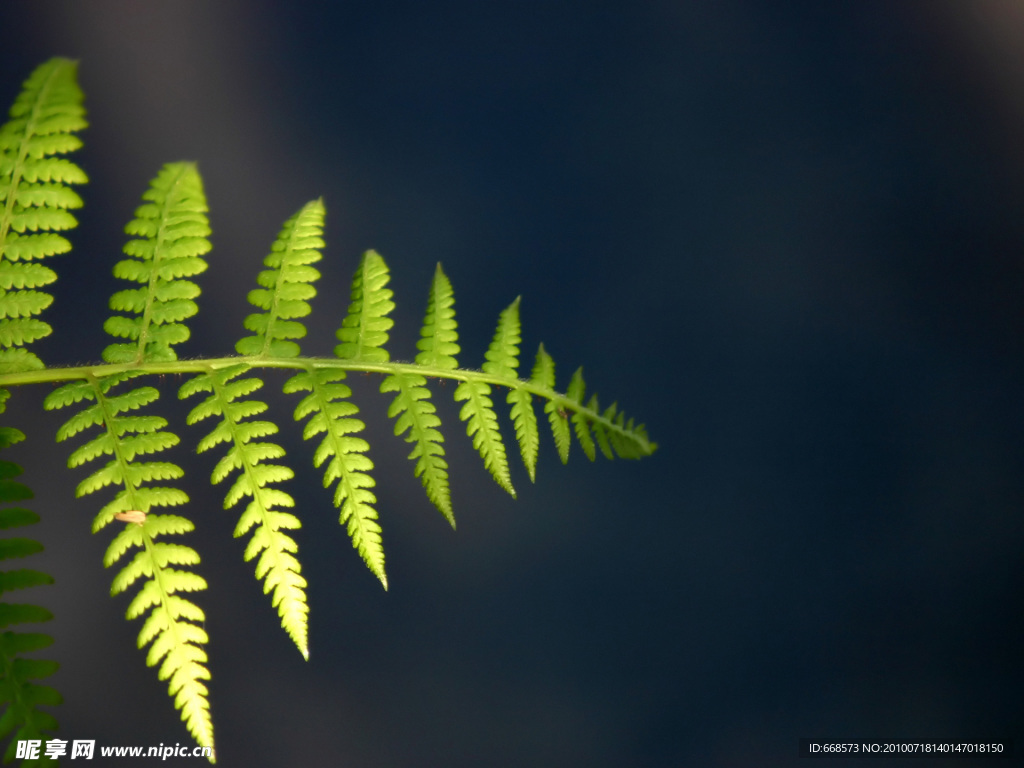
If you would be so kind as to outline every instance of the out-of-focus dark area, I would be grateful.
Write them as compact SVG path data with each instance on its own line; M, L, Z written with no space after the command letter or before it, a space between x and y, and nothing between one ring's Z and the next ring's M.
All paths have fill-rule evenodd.
M350 547L274 372L265 390L297 477L287 485L305 525L297 536L311 603L311 661L295 651L231 533L240 510L222 510L225 488L206 482L217 457L193 452L206 427L186 427L175 380L162 383L162 410L183 440L172 458L184 464L203 576L219 765L421 768L767 766L795 764L799 741L1013 740L1024 751L1024 621L1024 6L1013 0L823 3L709 2L309 3L88 1L0 5L0 103L5 111L34 67L53 55L78 58L90 124L75 160L89 175L72 254L49 260L61 275L47 319L56 330L36 350L51 366L98 360L124 227L163 162L195 159L205 180L215 244L185 356L228 355L243 332L247 293L281 224L310 198L325 198L328 243L304 352L330 355L359 255L372 246L389 261L397 306L391 356L412 358L434 264L441 261L454 286L465 366L479 366L500 310L521 293L526 361L542 340L557 362L560 387L581 363L591 388L646 424L661 450L642 462L588 463L576 445L566 468L544 434L536 484L515 464L516 502L487 476L443 387L435 388L448 441L457 532L428 503L371 377L354 382L373 451L390 584L386 594ZM119 746L187 743L190 738L143 652L101 561L113 529L90 535L91 517L107 497L74 498L83 471L64 468L72 447L52 439L67 414L42 412L47 387L16 391L3 420L30 435L4 456L25 466L47 552L25 565L51 571L58 583L33 597L53 609L62 737Z

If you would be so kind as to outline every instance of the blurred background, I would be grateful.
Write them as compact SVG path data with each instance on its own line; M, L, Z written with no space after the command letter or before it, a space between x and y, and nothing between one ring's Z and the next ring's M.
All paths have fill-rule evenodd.
M287 485L305 525L297 534L311 603L310 662L293 648L231 534L238 514L206 480L217 456L193 453L204 427L186 427L175 380L162 383L162 408L183 440L171 457L184 465L205 591L213 712L220 766L475 767L775 766L795 764L799 740L1022 740L1024 605L1024 6L1014 0L886 2L439 2L307 3L94 0L0 5L0 102L6 110L33 68L53 55L78 58L90 124L75 160L90 176L72 253L49 262L62 272L47 319L56 331L36 349L51 366L99 360L124 227L163 162L197 160L206 185L214 243L186 356L229 354L242 333L247 293L281 224L311 198L325 198L327 247L304 353L330 355L360 253L374 247L389 261L397 305L392 357L411 359L434 266L440 260L454 285L464 366L479 366L500 310L521 293L526 360L542 339L558 365L559 387L583 363L589 388L646 424L661 450L642 462L589 463L576 445L566 468L544 435L536 484L515 464L516 502L490 481L443 389L434 390L446 425L457 533L427 501L371 376L354 381L374 458L390 585L385 593L349 545L274 373L265 390L297 477ZM190 743L166 690L135 645L139 624L123 620L129 597L111 598L102 558L113 529L90 535L91 518L107 497L73 498L84 471L64 469L72 445L52 442L67 414L42 412L46 387L16 392L4 419L30 436L4 457L24 465L47 552L24 565L51 571L58 583L36 598L52 609L61 737L121 746Z

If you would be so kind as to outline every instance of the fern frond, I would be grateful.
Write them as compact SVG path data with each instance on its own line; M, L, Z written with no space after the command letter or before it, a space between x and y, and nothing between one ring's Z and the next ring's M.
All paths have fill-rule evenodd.
M15 759L18 740L42 740L47 732L55 731L59 724L53 716L38 708L57 706L62 702L60 694L51 687L30 681L49 677L59 666L52 661L24 657L29 653L49 647L53 641L47 634L32 632L16 632L7 628L13 625L49 621L53 615L41 606L0 602L0 628L5 629L0 636L0 701L6 706L0 720L0 739L13 734L4 756L4 763ZM23 471L17 464L0 460L0 504L16 503L33 497L28 487L14 480ZM36 570L19 569L0 572L0 596L9 591L52 584L52 576ZM44 549L37 541L25 538L0 538L0 560L29 556ZM37 523L40 519L33 511L19 507L6 506L0 510L0 529L5 530ZM24 437L19 431L5 427L0 434L0 449ZM41 765L40 760L25 760L22 765Z
M61 156L82 146L75 133L86 126L82 93L77 84L77 63L56 57L39 66L26 81L9 114L9 119L0 129L0 373L43 368L40 359L21 347L51 334L52 328L45 322L33 319L52 303L52 295L36 289L54 282L56 273L30 260L70 251L70 243L56 232L73 229L78 221L66 209L81 207L82 201L69 185L88 181L82 169Z
M83 401L91 403L60 427L58 442L98 425L101 433L72 452L68 466L78 466L106 456L111 460L80 483L76 493L79 497L113 484L121 489L96 515L92 526L95 533L113 521L116 515L137 510L143 517L142 522L127 522L108 547L104 566L110 567L134 547L141 549L113 581L112 594L119 594L140 579L145 581L125 614L130 620L151 611L139 634L139 648L153 642L146 659L149 666L160 664L159 679L169 681L169 691L189 731L201 746L214 746L208 699L205 643L209 640L200 625L205 619L201 609L177 593L206 589L205 580L190 571L168 566L197 564L200 556L190 547L156 541L159 536L189 532L195 526L182 516L151 514L153 508L187 503L187 495L177 488L148 485L153 482L182 477L183 471L172 462L138 462L137 457L161 452L179 441L175 435L160 430L167 424L164 418L135 412L157 400L159 392L151 387L141 387L116 394L114 388L138 375L127 373L100 379L90 375L85 380L72 382L52 392L43 403L48 410Z
M52 332L41 317L53 299L44 289L57 274L38 260L71 248L61 233L78 225L70 211L83 203L71 186L88 181L80 169L63 156L81 145L74 133L86 126L74 62L54 58L31 74L0 132L0 414L5 410L11 384L62 382L45 400L47 410L79 405L59 429L57 442L84 436L67 460L70 467L91 465L75 491L79 497L111 487L112 498L93 517L94 533L118 520L124 524L106 547L105 567L120 564L111 586L112 595L133 590L126 618L142 618L137 644L168 686L187 728L201 745L212 747L204 613L187 593L205 590L196 550L169 538L194 530L190 519L153 510L185 504L188 496L172 483L184 475L178 464L161 459L179 440L152 410L160 392L132 381L142 375L190 374L178 396L206 395L189 413L190 425L212 417L216 425L197 445L200 452L226 442L226 453L213 468L212 483L232 478L224 508L245 502L234 536L252 534L245 551L291 638L308 659L308 603L292 531L300 527L292 497L280 488L294 473L280 462L286 452L268 439L279 430L261 417L267 404L250 398L264 383L248 373L257 366L292 369L283 391L303 394L294 418L305 421L304 439L320 436L313 456L355 549L387 589L384 554L364 425L344 380L349 370L385 374L380 391L395 394L389 408L395 434L413 445L410 456L428 497L455 527L441 425L427 379L453 380L461 418L489 473L515 497L491 389L504 387L517 442L531 482L535 476L540 439L534 397L542 401L561 461L566 463L573 430L586 456L637 458L655 450L644 429L612 405L602 410L596 395L586 393L581 368L563 395L555 390L555 363L541 344L529 379L520 378L520 298L502 312L481 370L461 369L452 285L437 264L413 363L392 362L387 345L394 307L388 267L377 252L365 251L356 272L332 359L299 357L323 248L324 205L312 200L285 222L247 299L256 309L243 323L248 334L234 345L241 358L178 359L177 345L190 338L186 321L198 312L199 287L188 279L206 270L210 230L202 181L194 163L166 164L152 181L126 230L130 238L113 274L130 285L112 295L104 328L116 340L103 351L104 364L48 369L27 347ZM38 706L60 703L53 689L27 681L52 674L54 663L20 657L52 642L43 634L0 634L0 700L8 705L0 720L0 735L32 736L57 726ZM48 575L24 569L0 572L0 592L51 583ZM0 603L0 626L51 618L42 607ZM0 506L31 495L13 479L21 469L0 460ZM0 538L0 559L31 554L41 547L29 538ZM0 529L37 521L33 513L17 508L0 509ZM18 431L0 426L0 449L20 438Z
M188 339L190 331L182 322L198 312L194 300L200 293L198 286L185 278L203 272L208 266L201 256L210 250L207 207L201 179L194 163L172 163L164 166L142 198L150 202L136 209L135 218L126 226L126 233L140 237L127 242L123 251L131 258L120 261L114 267L114 277L139 284L143 287L119 291L111 297L110 308L115 311L132 313L132 316L114 315L105 322L104 327L113 337L130 339L132 343L113 343L103 351L103 359L112 363L141 362L164 362L178 359L172 347Z
M305 440L322 433L324 437L314 455L314 466L319 467L327 461L324 473L325 489L338 480L334 495L334 504L340 511L339 522L345 525L354 547L371 570L387 588L381 532L375 507L376 498L371 490L376 484L369 472L374 466L367 454L369 443L353 434L364 430L365 424L354 417L359 409L350 401L351 389L340 382L345 378L345 371L314 369L294 375L283 385L286 393L309 392L295 409L296 421L310 417L302 433Z
M242 338L236 345L236 351L243 355L283 357L299 356L299 344L289 340L305 337L306 330L302 323L294 320L309 315L310 309L308 302L316 293L313 283L320 277L319 271L310 265L322 259L318 249L324 247L322 236L325 211L322 199L309 202L286 222L263 264L269 269L260 272L257 280L261 288L249 292L248 301L265 312L249 314L243 326L257 335Z
M287 466L264 462L284 457L285 450L274 443L255 439L277 433L278 429L272 422L246 420L265 411L266 403L253 400L238 400L262 387L262 381L256 378L236 378L249 368L244 365L237 365L202 374L186 382L178 393L183 398L203 391L211 394L188 415L188 423L192 424L212 416L220 417L218 424L199 444L198 451L202 452L222 442L229 443L228 452L215 467L211 481L218 484L236 470L241 472L226 496L224 507L229 508L245 497L250 498L233 534L240 538L255 526L255 531L245 551L246 562L260 555L256 568L257 579L265 579L264 593L273 592L272 604L277 608L283 627L304 656L308 660L308 607L305 590L307 582L301 575L300 563L295 556L297 544L285 531L299 528L301 524L298 518L279 509L294 507L294 501L290 495L273 486L295 475Z
M388 331L393 325L393 321L387 316L395 306L391 299L393 292L385 287L389 279L389 270L382 257L374 251L365 252L352 284L351 297L348 313L336 335L341 343L335 347L335 354L338 358L371 362L387 362L390 358L384 347L388 338Z

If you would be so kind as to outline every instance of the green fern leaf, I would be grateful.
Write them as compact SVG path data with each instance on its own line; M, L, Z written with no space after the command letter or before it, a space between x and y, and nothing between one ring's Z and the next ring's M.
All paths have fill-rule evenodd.
M591 435L586 415L577 409L571 418L577 438L585 454L590 461L596 461L595 443ZM579 367L574 373L566 393L566 398L576 404L581 404L585 391L585 383L583 378L582 367Z
M140 550L114 580L111 594L118 594L141 579L145 582L125 612L130 620L151 611L139 634L138 647L152 643L146 660L149 666L161 665L157 677L168 681L169 691L190 733L201 746L214 746L208 699L205 643L209 640L200 625L205 619L200 608L177 593L206 589L205 581L194 573L169 566L198 564L200 556L190 547L156 541L159 536L184 533L193 530L191 521L176 515L151 514L153 508L187 503L187 497L180 489L148 485L153 482L181 477L182 470L170 462L139 462L137 457L161 452L179 441L175 435L161 431L167 422L161 417L134 412L156 401L159 392L151 387L141 387L116 394L114 388L138 375L129 373L99 379L91 376L84 381L75 381L52 392L43 403L48 410L83 401L90 403L83 411L72 416L57 433L59 442L95 426L102 428L99 435L73 451L68 465L78 466L108 455L110 461L79 484L76 495L81 496L113 484L121 489L98 513L92 525L95 533L112 522L118 514L136 511L143 515L143 522L127 522L108 547L104 562L109 568L135 546Z
M512 485L504 446L490 395L491 388L490 384L474 380L462 381L454 393L455 401L466 403L460 411L460 418L467 423L467 432L484 462L485 466L499 485L515 498L516 494ZM510 384L518 379L516 374L519 337L518 299L501 313L495 335L485 355L484 372L509 380Z
M591 425L596 442L598 447L606 458L610 460L614 459L615 455L611 447L608 430L601 421L594 420ZM595 413L600 413L597 394L593 394L588 402L588 409ZM614 403L601 415L609 422L613 422L617 407Z
M365 252L353 281L348 313L336 335L341 343L335 347L335 356L344 359L356 359L367 362L387 362L390 358L384 347L388 338L388 331L393 325L393 321L387 316L395 306L391 299L393 292L385 287L389 279L389 270L382 257L373 250Z
M466 401L460 412L460 419L467 422L467 433L473 440L474 446L481 456L486 467L498 484L515 498L515 491L511 483L504 445L502 441L490 394L491 388L487 383L471 380L460 383L454 394L456 402Z
M265 357L297 357L300 352L299 344L289 340L305 337L306 328L294 319L307 316L311 310L308 302L316 294L313 284L321 274L311 265L322 259L318 249L324 247L322 236L325 211L322 199L309 202L286 222L263 264L269 268L258 275L259 288L249 292L248 301L265 312L248 315L243 326L257 335L242 338L235 346L238 354Z
M74 228L78 221L66 210L82 206L81 198L67 185L83 183L88 180L80 168L65 158L53 157L78 149L82 142L73 134L85 127L83 96L77 84L77 64L66 59L54 58L39 66L26 81L9 114L9 120L0 129L0 373L43 368L40 358L21 347L50 334L52 329L45 322L31 319L42 312L52 301L50 294L29 290L12 291L11 288L34 289L53 282L55 274L50 270L27 261L70 251L70 243L56 232Z
M24 440L26 435L16 428L4 426L0 426L0 449L6 448ZM4 411L9 395L9 390L0 390L0 412Z
M381 384L380 392L397 392L388 412L388 416L397 419L394 430L396 436L401 436L408 431L405 440L416 445L408 457L416 462L414 473L421 480L428 497L455 529L455 522L450 499L447 464L444 458L442 433L437 429L442 424L430 399L430 392L426 386L426 378L418 374L400 373L388 376Z
M52 295L35 291L8 291L0 304L0 317L29 317L41 313L52 301Z
M87 176L79 167L69 160L57 157L40 157L24 165L20 177L27 182L58 182L80 184L88 181ZM67 227L47 227L45 228L60 229L74 227L76 223L75 218L58 211L51 211L55 215L61 213L60 220L70 223ZM84 118L84 109L80 107L81 95L69 89L65 92L78 100L79 104L75 110L77 118ZM73 131L85 127L84 120L75 127L70 125L64 130ZM30 217L32 213L26 210L22 212L26 217ZM16 225L12 223L12 228L22 232ZM29 225L28 229L37 229ZM4 143L4 139L0 139L0 143Z
M518 356L518 345L521 341L520 332L519 312L520 296L514 302L501 312L494 337L485 355L485 362L482 367L485 372L491 375L511 380L517 380Z
M294 475L283 463L284 449L266 439L279 431L273 423L259 419L267 404L247 397L262 387L262 380L246 375L256 366L299 370L284 386L285 393L306 392L294 412L306 439L321 436L313 455L356 550L387 589L369 446L344 376L352 369L386 374L380 391L395 394L389 408L396 433L414 446L410 456L428 497L454 526L444 441L427 379L455 380L461 418L485 466L503 488L515 497L491 388L504 387L517 440L530 480L534 480L540 439L533 397L542 400L561 461L567 462L572 426L586 456L634 458L650 454L657 445L614 404L601 411L596 394L586 400L581 368L563 396L555 390L554 362L541 345L529 381L518 378L521 335L518 298L502 312L481 371L458 369L459 347L452 286L437 264L414 363L391 363L387 345L394 307L387 264L375 251L366 251L354 276L347 313L337 333L336 359L298 358L318 271L325 213L322 200L311 201L285 222L248 297L256 310L245 319L246 335L234 347L242 357L178 361L175 346L190 338L186 321L197 313L198 286L188 279L205 271L210 231L201 177L192 163L168 163L153 180L126 231L131 237L113 274L131 285L111 296L105 330L118 340L102 352L107 365L47 369L27 347L52 332L41 317L53 299L44 289L57 275L38 260L71 248L61 233L78 225L71 211L83 203L72 187L88 179L64 154L81 146L74 133L85 126L73 62L53 58L30 76L0 133L0 413L6 408L10 385L44 380L64 383L45 398L47 410L80 404L57 432L58 442L84 435L67 464L92 468L76 489L79 497L111 487L110 498L93 517L94 533L117 520L125 524L108 544L105 566L121 563L110 588L113 595L135 589L126 617L143 619L137 642L168 687L188 729L200 744L212 747L204 612L186 594L206 589L206 581L193 571L200 557L192 547L166 539L194 530L188 518L153 510L187 503L186 493L169 483L184 475L179 465L158 459L179 442L162 417L150 412L160 393L129 382L145 374L195 374L180 389L178 396L207 395L189 414L188 423L214 418L214 428L198 442L200 452L226 442L226 453L213 468L212 483L234 478L224 497L226 509L246 500L234 536L252 534L245 551L292 640L308 656L308 607L294 539L288 533L301 525L287 510L295 501L278 486ZM60 702L53 690L27 681L51 675L54 663L21 656L50 644L45 634L0 633L0 699L9 705L0 718L0 735L39 734L57 723L35 706ZM48 575L28 569L0 571L0 593L49 584ZM0 627L51 618L39 605L0 603ZM0 503L31 496L15 479L20 469L0 460ZM0 538L0 559L28 556L42 548L30 538ZM0 529L37 521L26 509L0 509ZM0 426L0 448L24 437L17 430Z
M103 360L114 363L137 362L163 362L178 359L172 347L188 339L189 331L182 321L198 312L194 300L200 293L198 286L183 278L202 273L208 266L201 256L210 250L207 208L201 178L193 163L172 163L164 166L142 198L150 202L137 208L134 219L127 225L126 232L141 238L130 240L123 250L131 258L118 262L114 269L115 277L144 286L115 293L109 302L113 311L130 312L133 316L115 315L106 321L104 327L113 337L130 339L132 343L115 343L104 349Z
M51 331L50 326L42 321L26 318L19 318L7 320L0 320L0 345L8 347L24 345L49 335Z
M207 655L202 646L208 642L208 635L199 624L205 621L205 614L193 603L178 594L206 589L206 581L192 572L168 567L172 565L193 565L199 562L199 555L189 547L156 542L157 536L167 532L180 532L182 517L148 514L143 523L128 523L111 543L104 559L105 566L112 566L130 547L140 547L139 551L115 579L111 591L112 595L119 594L140 579L146 579L126 611L126 617L133 620L151 610L138 636L139 649L151 643L146 662L148 666L160 665L158 679L168 680L169 691L189 731L200 745L213 747L213 732L209 709L208 690L204 682L211 676L206 667Z
M15 758L17 742L21 740L41 740L57 729L58 723L53 716L39 707L60 705L61 695L51 687L31 682L51 676L59 666L53 661L30 658L24 655L49 647L53 641L47 634L32 632L17 632L6 628L17 624L43 622L52 620L52 614L44 608L30 604L0 602L0 628L5 629L0 636L0 703L4 703L4 711L0 719L0 739L12 735L3 760L7 763ZM0 571L0 598L7 592L52 584L53 578L44 572L28 569ZM0 461L0 503L7 504L32 498L32 493L26 486L14 480L23 470L12 462ZM27 538L0 538L0 560L26 557L43 550L42 544ZM0 510L0 529L6 530L38 523L39 516L25 508L5 506ZM19 431L7 429L0 437L0 448L23 437Z
M579 442L590 461L595 461L597 447L609 460L615 457L635 459L650 455L658 446L650 441L644 425L635 425L632 419L627 422L614 403L602 413L596 395L592 396L584 407L585 384L581 368L575 372L565 395L566 402L573 411L571 419Z
M413 473L420 478L428 497L454 528L456 524L451 504L447 463L444 458L443 437L439 429L441 423L426 386L426 378L418 374L401 373L389 376L381 383L381 392L397 392L396 396L389 409L388 416L396 419L395 430L396 437L405 434L405 441L416 444L409 457L417 462ZM416 345L420 351L416 359L417 364L429 368L451 370L457 367L455 356L459 351L453 305L454 301L451 285L438 263L433 279L420 339Z
M53 283L57 278L56 272L43 265L34 263L18 263L1 260L0 265L0 287L5 290L33 288Z
M294 507L294 501L291 496L272 485L292 478L294 474L288 467L264 462L284 457L284 449L273 443L254 439L277 433L277 426L270 422L245 420L266 411L266 404L255 400L238 400L262 387L262 381L255 378L236 378L249 369L243 364L201 374L185 383L178 394L184 398L204 391L211 395L192 410L188 417L189 425L212 416L220 417L218 424L199 444L198 450L202 452L222 442L229 443L228 453L218 463L213 473L212 481L217 484L236 471L241 472L225 498L225 508L231 507L243 498L250 498L234 532L237 538L256 527L245 553L246 562L260 555L256 569L257 579L265 579L264 592L273 592L272 604L277 608L283 627L304 656L308 660L308 607L305 590L306 583L296 556L297 544L285 531L300 528L300 521L293 515L280 511L281 507Z
M624 413L615 411L617 406L613 403L603 416L606 420L614 422L614 426L608 430L608 438L612 449L620 458L637 459L649 455L657 448L656 444L650 441L644 424L636 425L631 417L627 422Z
M539 432L536 414L533 408L531 394L523 388L512 388L507 397L508 401L511 405L511 415L524 464L532 483L535 479L536 464L539 448Z
M322 433L324 436L314 456L314 466L319 467L326 461L323 486L328 487L337 480L333 502L340 511L340 523L345 525L354 547L371 570L387 589L381 530L375 508L376 498L371 490L376 484L369 472L374 466L367 454L369 443L353 434L364 430L365 424L354 417L359 410L349 399L352 390L341 382L345 377L345 371L315 369L297 374L284 383L285 393L310 392L296 407L295 417L297 421L310 416L303 433L305 440Z
M513 381L518 381L518 364L519 346L521 342L519 312L520 297L501 313L495 338L486 354L486 361L483 366L484 372ZM535 480L535 471L539 445L539 431L530 393L526 390L510 383L510 389L506 400L511 406L511 414L522 457L531 481Z
M457 325L455 319L453 290L449 280L438 262L432 282L425 319L417 346L419 352L416 357L417 364L425 367L452 370L457 368L456 355L461 351L457 341Z
M567 464L571 439L568 419L563 409L555 399L549 397L544 403L544 410L548 417L557 451L562 463ZM531 377L531 382L553 392L555 384L555 369L553 360L540 343Z

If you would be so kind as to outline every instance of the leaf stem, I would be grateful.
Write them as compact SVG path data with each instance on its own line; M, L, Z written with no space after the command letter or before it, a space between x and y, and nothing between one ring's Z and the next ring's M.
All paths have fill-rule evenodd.
M552 402L562 410L578 413L610 430L636 441L644 454L650 454L655 450L656 444L638 437L601 413L554 390L528 380L512 379L478 370L440 368L400 362L375 362L313 357L286 357L231 356L227 357L187 359L161 362L101 364L51 368L14 373L0 374L0 388L29 384L61 382L105 377L130 372L148 375L174 375L213 371L224 367L242 364L250 368L270 368L311 371L317 369L388 374L417 374L432 379L449 379L462 382L473 381L525 391Z

